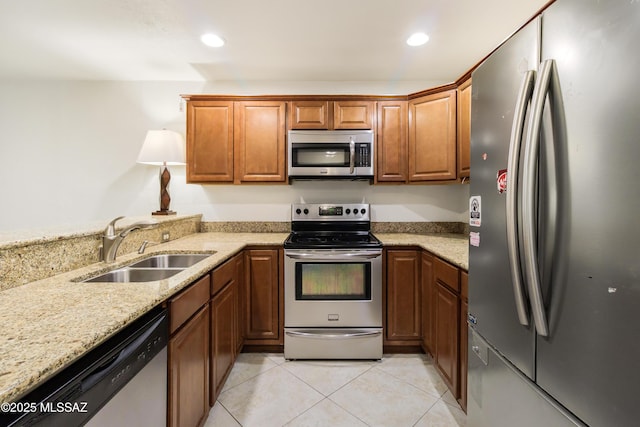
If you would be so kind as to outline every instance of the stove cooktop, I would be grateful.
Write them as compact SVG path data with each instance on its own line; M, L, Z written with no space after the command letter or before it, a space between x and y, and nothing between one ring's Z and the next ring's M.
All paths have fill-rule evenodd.
M291 249L320 249L343 248L378 248L382 247L382 243L370 232L349 232L339 231L333 232L321 231L317 232L311 231L303 232L292 232L284 242L284 247Z
M370 231L370 206L364 203L354 204L310 204L303 203L292 205L292 231L283 246L289 249L328 249L347 248L351 249L360 248L381 248L382 244Z

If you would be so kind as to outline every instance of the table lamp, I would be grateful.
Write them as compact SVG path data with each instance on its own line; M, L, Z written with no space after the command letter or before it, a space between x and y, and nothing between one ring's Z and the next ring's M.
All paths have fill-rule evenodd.
M185 165L185 147L184 140L181 134L169 130L164 129L160 130L148 130L146 137L137 159L137 163L155 165L160 165L160 210L151 213L154 215L173 215L177 212L169 210L170 200L168 189L170 174L168 165Z

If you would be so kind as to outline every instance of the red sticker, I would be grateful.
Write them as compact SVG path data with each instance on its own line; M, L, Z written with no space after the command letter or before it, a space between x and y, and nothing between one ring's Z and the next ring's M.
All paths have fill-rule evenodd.
M507 169L503 169L498 171L496 181L497 179L497 189L500 194L504 193L506 191L507 187Z

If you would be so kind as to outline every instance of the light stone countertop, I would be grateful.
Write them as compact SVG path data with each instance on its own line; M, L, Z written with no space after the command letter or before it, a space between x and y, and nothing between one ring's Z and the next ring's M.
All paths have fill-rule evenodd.
M151 247L144 255L133 253L121 256L112 264L99 263L0 292L0 403L14 401L101 343L140 316L161 303L247 246L262 245L282 245L287 233L214 233L193 234L167 243ZM77 281L98 275L108 270L129 264L138 259L165 252L212 253L208 258L170 278L159 281L140 283L82 283ZM386 245L419 246L464 269L468 268L468 245L466 236L457 235L375 234Z
M468 238L466 235L456 234L436 233L423 235L417 234L395 233L375 233L375 236L382 241L385 246L418 246L462 269L468 270L468 255L469 251Z

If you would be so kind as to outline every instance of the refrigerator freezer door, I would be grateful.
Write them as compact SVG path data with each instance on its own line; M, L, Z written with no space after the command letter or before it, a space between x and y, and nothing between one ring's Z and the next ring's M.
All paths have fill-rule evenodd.
M469 290L469 309L470 319L478 332L505 355L516 366L529 377L534 376L534 334L532 326L521 326L517 312L509 263L506 227L506 194L498 189L498 178L507 167L514 112L523 80L528 70L536 70L538 66L538 51L539 21L535 20L513 36L483 63L473 74L472 100L471 181L470 195L481 197L480 227L471 226L471 232L479 232L479 245L470 245ZM516 191L515 180L508 178L506 192Z
M555 221L555 232L550 232L542 220L538 242L544 246L553 242L552 258L543 261L541 273L546 313L549 321L549 338L537 337L537 383L589 426L638 426L640 411L638 400L640 373L637 367L640 356L640 323L638 317L640 302L640 166L640 87L637 80L640 67L640 2L601 0L558 0L543 13L542 60L555 59L565 110L566 131L556 129L541 142L542 146L553 147L553 163L544 165L547 172L555 172L556 178L541 186L540 207L554 206L555 213L540 212L540 218ZM552 127L545 121L545 129Z
M483 340L470 329L469 334L469 376L467 410L469 427L538 427L542 426L565 427L584 426L545 395L538 387L501 357Z

